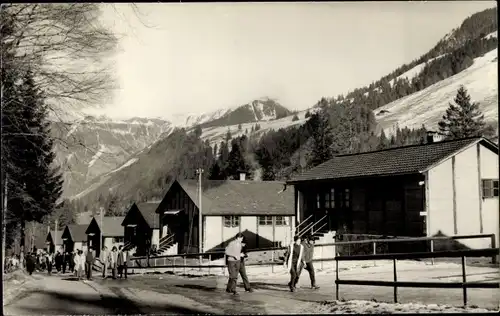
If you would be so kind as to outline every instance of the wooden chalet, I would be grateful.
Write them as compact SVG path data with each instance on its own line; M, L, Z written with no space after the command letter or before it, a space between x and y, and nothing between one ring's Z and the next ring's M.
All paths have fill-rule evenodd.
M98 256L103 246L106 246L110 251L114 245L115 246L123 245L124 239L124 232L123 228L121 224L124 218L123 216L104 216L101 223L101 217L93 217L85 232L87 236L88 244L96 251L96 255Z
M70 252L78 250L82 250L86 251L87 247L87 237L85 232L89 224L74 224L72 225L67 225L63 231L61 238L62 238L64 251L66 252Z
M214 250L232 238L239 232L254 232L249 237L256 240L249 240L253 248L262 247L266 245L259 245L259 240L268 240L271 244L288 243L291 239L294 225L293 190L284 190L284 183L275 181L260 181L228 180L224 181L208 180L202 181L202 220L203 246L199 247L199 211L198 180L180 180L174 182L168 190L156 211L161 217L160 246L166 238L170 238L178 253L199 252Z
M368 234L394 236L425 236L446 235L444 236L490 233L498 234L498 146L484 138L468 138L450 141L432 142L427 144L407 146L358 154L340 155L306 172L287 182L295 187L295 211L297 223L316 222L315 228L326 224L326 230L335 232L338 236L344 234ZM466 247L481 248L490 247L488 239L464 240Z
M129 245L128 248L136 248L136 255L145 255L148 249L154 248L158 248L159 244L159 227L160 229L159 217L156 213L156 210L160 203L158 202L147 202L143 203L133 203L121 224L124 228L124 236L125 244Z
M57 251L62 251L63 246L63 242L62 238L63 230L59 230L59 231L52 230L47 234L46 241L47 247L50 253L54 253Z

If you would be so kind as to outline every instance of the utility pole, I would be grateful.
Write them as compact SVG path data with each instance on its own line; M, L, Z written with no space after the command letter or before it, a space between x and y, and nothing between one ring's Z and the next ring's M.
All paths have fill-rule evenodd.
M2 274L5 270L5 266L4 268L5 261L6 239L6 218L7 206L8 182L8 175L6 172L5 177L5 185L3 198L2 213L3 238L2 239ZM21 263L23 259L24 258L21 258Z
M196 171L198 175L198 180L199 192L198 196L199 200L198 205L199 203L199 210L198 227L199 247L199 252L203 254L203 235L202 222L203 224L202 217L202 175L204 171L204 170L200 168L196 170Z
M53 235L54 240L53 243L54 241L54 246L55 252L58 251L57 246L57 242L58 226L58 220L56 217L55 221L55 225L54 236Z
M101 205L100 210L100 232L99 239L100 237L99 246L102 250L102 248L104 245L104 241L102 235L103 237L103 221L104 209Z

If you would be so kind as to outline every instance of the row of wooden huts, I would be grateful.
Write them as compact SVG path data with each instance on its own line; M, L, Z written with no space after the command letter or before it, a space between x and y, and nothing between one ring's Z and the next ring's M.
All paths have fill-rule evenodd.
M179 180L172 183L161 201L132 204L124 217L104 217L101 223L99 218L95 218L87 225L69 225L60 234L51 232L46 241L54 245L67 243L66 247L83 247L90 245L98 249L103 245L124 244L135 246L139 254L150 248L157 249L157 254L168 254L204 252L220 249L240 231L245 235L250 248L269 247L289 243L299 225L303 228L312 225L320 243L331 242L331 234L368 234L417 237L442 235L447 236L488 233L496 234L498 244L499 215L498 146L485 138L468 138L459 140L433 142L431 138L427 144L407 146L359 154L340 155L286 182L270 181L246 181L243 173L239 180L216 181L204 180L201 186L201 199L198 180ZM487 247L488 240L464 240L465 245L470 248Z

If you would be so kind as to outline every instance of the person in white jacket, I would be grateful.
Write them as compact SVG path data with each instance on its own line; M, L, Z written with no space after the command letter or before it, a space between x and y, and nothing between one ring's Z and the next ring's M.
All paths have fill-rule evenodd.
M299 273L304 265L303 260L303 254L304 248L301 242L301 238L298 236L294 236L294 243L290 245L285 254L285 260L284 264L290 273L291 278L288 284L291 292L295 292L297 283L299 278Z
M81 279L83 276L84 265L85 259L83 255L83 251L79 250L77 250L74 257L75 271L76 276L78 280L82 280Z
M242 254L242 245L243 235L240 233L238 233L235 239L229 243L225 250L226 257L229 276L229 279L227 285L226 292L236 295L238 294L236 291L236 287L240 266Z

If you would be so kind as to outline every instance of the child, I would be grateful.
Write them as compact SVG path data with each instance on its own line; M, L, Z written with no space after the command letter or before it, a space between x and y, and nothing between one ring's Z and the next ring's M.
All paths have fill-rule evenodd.
M303 245L301 245L301 240L299 236L294 236L294 243L290 245L285 254L285 262L284 264L290 273L291 278L288 284L291 292L295 292L297 283L299 278L299 271L301 270L303 263Z

